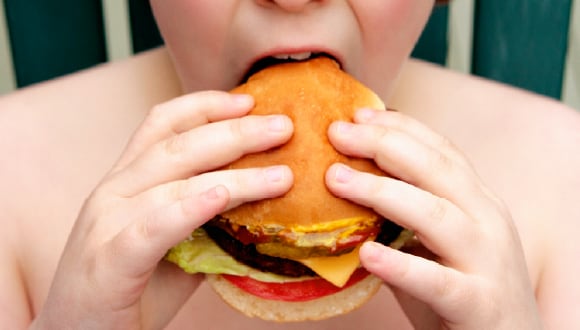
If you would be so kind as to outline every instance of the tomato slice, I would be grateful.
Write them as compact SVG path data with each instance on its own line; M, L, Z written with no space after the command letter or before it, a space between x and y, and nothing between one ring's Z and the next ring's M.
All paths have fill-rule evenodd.
M321 278L315 278L301 281L282 283L271 283L258 281L248 277L222 274L222 277L239 288L251 294L264 299L294 302L308 301L339 292L344 289L355 284L370 275L367 270L363 268L358 268L343 287L338 287L327 281Z

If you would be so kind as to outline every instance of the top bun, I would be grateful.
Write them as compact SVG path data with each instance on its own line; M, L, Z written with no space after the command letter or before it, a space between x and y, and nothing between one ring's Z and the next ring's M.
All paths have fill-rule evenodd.
M287 227L304 226L308 227L317 224L345 219L358 218L362 220L374 220L380 218L373 211L332 195L325 186L325 173L330 165L336 162L341 162L359 170L384 175L372 160L351 158L338 153L330 143L327 134L329 125L335 120L352 121L356 109L363 107L378 109L385 109L383 102L376 94L349 75L341 70L336 62L326 57L318 57L308 61L279 64L262 70L250 77L246 83L232 90L231 93L243 93L252 95L255 100L255 107L249 114L256 115L285 114L292 120L294 125L294 133L291 139L283 146L260 153L247 155L226 167L230 169L258 167L282 164L288 165L294 174L294 187L283 197L247 203L221 215L233 224L257 226L270 225Z

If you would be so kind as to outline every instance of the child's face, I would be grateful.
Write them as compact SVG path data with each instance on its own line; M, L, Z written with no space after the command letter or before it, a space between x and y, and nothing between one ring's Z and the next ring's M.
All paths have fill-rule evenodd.
M271 55L310 51L330 53L339 60L344 69L383 96L389 92L393 80L412 49L434 5L434 0L271 0L150 0L160 29L187 92L205 89L228 90L239 84L249 67L258 59Z

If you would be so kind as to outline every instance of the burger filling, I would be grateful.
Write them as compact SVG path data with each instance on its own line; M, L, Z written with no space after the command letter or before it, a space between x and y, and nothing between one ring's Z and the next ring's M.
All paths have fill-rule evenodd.
M209 222L201 229L196 230L189 239L182 242L168 252L167 259L177 264L187 272L192 273L226 274L250 278L261 282L278 283L285 283L301 281L319 276L338 288L344 287L360 265L358 258L358 246L349 251L343 250L341 254L333 256L312 257L301 259L294 259L282 258L260 253L257 249L255 243L244 244L219 226L214 226L215 222ZM377 241L397 248L408 238L409 232L388 221L383 221L377 234L373 238Z
M297 245L291 247L288 242L276 242L262 243L250 242L237 239L221 226L224 222L220 220L207 223L203 228L211 239L222 249L238 261L253 268L263 271L291 277L314 276L315 272L305 264L310 260L322 260L326 257L336 257L349 254L361 243L371 238L383 244L388 245L400 235L402 228L389 221L384 221L380 226L373 230L365 229L366 233L356 233L356 240L350 240L338 247L334 246L330 247L323 244L314 246L313 242L320 236L330 236L334 231L325 235L318 233L303 234L312 237L303 239L299 241L294 241L295 245L307 240L309 244L305 247ZM269 248L264 251L259 248L265 245ZM256 241L260 241L262 236L258 236ZM238 232L246 232L246 230L238 230ZM289 248L290 252L284 250ZM321 241L326 242L327 238ZM287 255L281 258L280 255Z
M312 270L301 263L295 260L277 257L269 255L263 254L257 251L256 244L244 244L240 241L236 239L223 229L216 226L204 226L204 229L209 237L224 251L233 257L236 261L263 272L269 272L290 277L313 276L317 275Z
M356 217L337 220L310 226L303 226L285 227L274 224L262 224L254 226L241 226L231 222L225 218L218 216L205 225L204 228L219 228L244 245L252 245L260 254L289 259L305 259L314 257L337 256L351 251L363 242L375 238L382 232L383 239L388 243L396 238L403 229L391 222L373 218ZM219 242L219 237L215 237L210 234L213 239Z

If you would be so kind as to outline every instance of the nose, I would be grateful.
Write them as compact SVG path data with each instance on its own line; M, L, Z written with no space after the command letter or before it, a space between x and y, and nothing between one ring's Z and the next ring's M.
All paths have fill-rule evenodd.
M311 3L322 2L322 0L263 0L258 2L265 6L275 6L280 8L288 12L298 12L302 11Z

